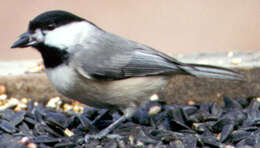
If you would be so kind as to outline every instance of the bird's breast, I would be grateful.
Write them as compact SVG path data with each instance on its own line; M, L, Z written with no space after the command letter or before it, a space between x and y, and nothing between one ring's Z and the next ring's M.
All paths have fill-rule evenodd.
M48 68L46 69L46 73L49 79L53 85L57 90L59 92L66 96L67 96L67 93L70 92L73 87L75 82L75 78L76 74L74 70L70 67L67 65L63 64L53 68Z

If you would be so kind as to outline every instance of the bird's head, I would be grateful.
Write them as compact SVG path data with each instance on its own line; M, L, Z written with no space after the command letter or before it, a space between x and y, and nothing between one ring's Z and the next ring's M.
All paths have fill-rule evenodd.
M37 16L29 22L28 30L20 36L18 40L14 42L11 48L23 48L31 46L37 49L41 46L54 47L52 48L64 49L74 45L78 43L83 35L88 33L87 32L96 27L95 25L88 21L80 17L68 12L59 10L54 10L56 11L51 11L45 12Z

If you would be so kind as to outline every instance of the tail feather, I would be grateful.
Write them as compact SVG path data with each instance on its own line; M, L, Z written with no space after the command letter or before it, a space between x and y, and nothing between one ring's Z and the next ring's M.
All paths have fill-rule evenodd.
M213 78L222 79L239 80L245 80L245 76L238 72L234 71L230 69L214 66L209 65L193 64L186 64L181 66L182 69L189 74L193 75L197 77Z

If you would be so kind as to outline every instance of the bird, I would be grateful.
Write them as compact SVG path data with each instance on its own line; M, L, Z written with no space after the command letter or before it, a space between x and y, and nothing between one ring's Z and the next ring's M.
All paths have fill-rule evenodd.
M244 76L238 72L230 69L209 65L205 65L188 63L184 63L166 54L146 45L133 41L109 32L99 27L90 21L74 14L63 10L51 10L41 13L30 21L27 31L19 36L17 41L12 44L11 48L21 48L32 47L41 53L46 71L47 77L58 92L65 96L79 101L87 105L99 108L104 108L110 111L115 111L120 110L123 114L121 117L107 127L96 134L86 134L85 138L86 142L90 138L100 139L105 137L121 123L133 116L139 106L148 101L150 96L161 91L166 87L173 75L188 75L200 78L211 78L235 80L243 80Z

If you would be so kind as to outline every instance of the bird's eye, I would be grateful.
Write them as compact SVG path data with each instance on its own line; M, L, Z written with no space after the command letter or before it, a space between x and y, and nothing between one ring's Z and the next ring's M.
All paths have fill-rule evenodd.
M56 25L53 23L54 24L49 24L47 27L48 30L52 30L55 29Z

